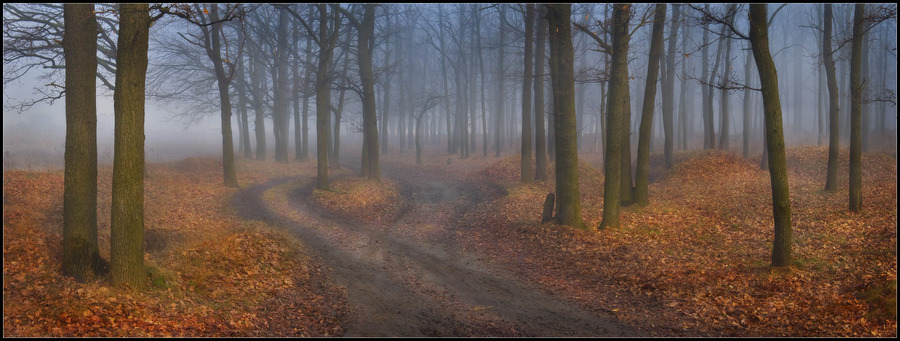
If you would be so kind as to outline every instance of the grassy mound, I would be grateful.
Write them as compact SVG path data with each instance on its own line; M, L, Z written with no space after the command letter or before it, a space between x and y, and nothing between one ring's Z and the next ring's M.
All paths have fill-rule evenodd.
M312 195L313 200L322 207L336 214L358 220L367 222L386 223L395 220L403 205L403 200L399 193L399 188L396 182L384 178L381 184L375 183L359 177L346 177L330 182L330 190L325 191L314 189Z

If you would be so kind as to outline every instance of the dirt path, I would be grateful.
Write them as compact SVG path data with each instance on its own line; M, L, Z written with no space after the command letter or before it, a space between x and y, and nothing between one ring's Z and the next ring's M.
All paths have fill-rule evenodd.
M293 210L315 222L303 224L272 211L262 200L262 194L270 188L287 183L294 178L286 177L242 190L232 198L232 204L243 218L260 220L282 226L291 231L316 253L318 258L333 269L335 284L347 287L352 313L346 325L346 336L632 336L632 328L621 325L615 318L600 316L513 277L510 273L467 251L457 244L457 224L462 213L480 201L477 189L472 185L453 179L446 174L427 174L399 167L385 167L382 174L400 182L403 195L409 203L395 223L386 225L359 223L321 210L309 201L312 185L306 185L292 193L290 202Z

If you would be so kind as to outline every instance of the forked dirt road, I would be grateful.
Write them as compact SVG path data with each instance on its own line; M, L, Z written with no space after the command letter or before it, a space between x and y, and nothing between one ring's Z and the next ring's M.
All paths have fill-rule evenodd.
M231 202L243 218L259 220L288 229L313 252L312 256L332 268L335 284L346 287L352 312L345 324L346 336L632 336L634 331L611 316L600 316L535 286L518 280L509 272L457 244L457 232L463 212L481 202L477 188L445 173L425 173L409 168L384 165L382 174L401 183L403 197L408 203L394 223L388 224L362 223L335 215L321 209L311 202L312 181L290 192L291 215L273 210L263 201L263 193L274 187L298 182L297 178L285 177L247 188L235 194Z

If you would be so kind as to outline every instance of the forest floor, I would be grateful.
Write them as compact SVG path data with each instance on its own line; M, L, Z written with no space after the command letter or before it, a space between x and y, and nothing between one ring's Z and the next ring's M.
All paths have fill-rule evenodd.
M437 149L426 154L426 165L416 166L411 153L388 153L382 159L383 187L356 178L356 170L331 170L331 191L314 190L315 162L281 164L238 159L239 189L223 188L219 161L199 158L148 165L145 206L145 246L151 289L141 294L110 288L105 278L81 284L61 275L62 171L4 171L3 275L3 336L534 336L572 335L605 336L896 336L896 158L877 153L863 154L863 213L847 213L847 153L843 152L838 192L822 192L827 149L818 147L788 148L789 181L791 186L794 264L788 269L769 268L772 228L768 172L734 154L717 151L676 152L675 167L665 172L654 155L649 207L623 207L620 227L598 231L539 223L544 196L553 191L551 167L550 182L524 185L518 182L519 157L459 159ZM582 155L580 176L583 218L589 227L597 227L602 211L603 176L595 155ZM108 260L111 167L100 167L98 212L101 255Z

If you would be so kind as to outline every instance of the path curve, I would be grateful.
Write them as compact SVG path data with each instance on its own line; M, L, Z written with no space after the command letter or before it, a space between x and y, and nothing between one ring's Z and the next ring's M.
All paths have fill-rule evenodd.
M310 218L315 224L301 224L271 210L262 199L263 193L273 187L289 183L295 177L283 177L241 190L232 197L231 204L243 219L259 220L285 228L305 243L317 259L333 269L334 284L346 287L352 312L345 326L346 336L632 336L633 329L622 324L612 316L599 316L573 303L516 278L509 272L462 248L457 242L458 224L463 213L481 202L477 188L443 173L423 173L414 168L384 165L382 173L399 182L408 205L393 224L362 223L322 210L311 202L312 181L292 193L289 201L295 212Z

